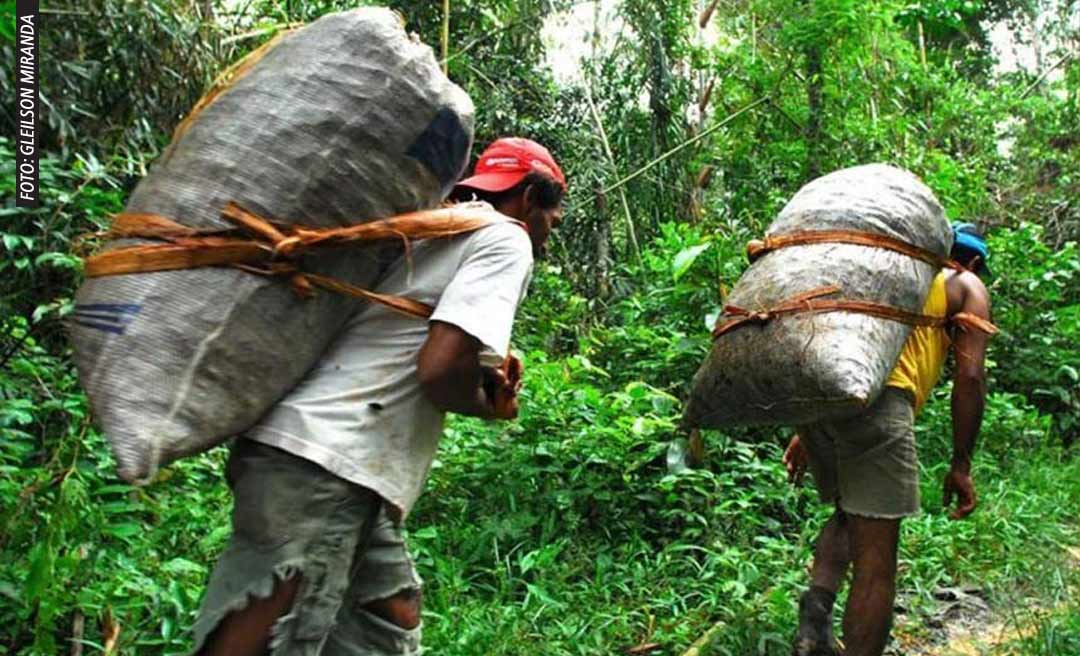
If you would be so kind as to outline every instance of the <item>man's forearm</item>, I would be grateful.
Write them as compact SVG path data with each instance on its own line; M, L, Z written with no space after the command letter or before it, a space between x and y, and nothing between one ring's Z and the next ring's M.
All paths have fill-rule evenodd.
M463 415L477 417L484 419L488 419L492 417L494 405L482 384L478 384L471 395L464 398L458 407L448 410L452 412Z
M437 383L426 385L425 392L433 403L442 411L483 418L489 418L493 411L493 405L482 383L484 379L482 373L461 372L459 375Z
M969 377L958 377L954 382L951 401L953 433L953 450L952 467L966 473L970 471L970 466L983 416L986 391L985 381L979 378Z

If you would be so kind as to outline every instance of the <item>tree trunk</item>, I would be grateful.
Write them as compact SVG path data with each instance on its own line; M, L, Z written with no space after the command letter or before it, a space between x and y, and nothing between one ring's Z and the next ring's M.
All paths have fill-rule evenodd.
M652 158L667 150L668 145L667 132L671 119L671 111L668 105L668 99L671 75L662 37L658 31L649 37L651 71L650 90L650 108L652 117L651 132ZM654 187L653 217L654 225L658 225L662 219L662 208L671 206L664 185L658 185ZM667 175L663 175L668 171L663 171L660 179L672 179Z
M609 268L611 243L611 227L607 207L607 199L600 181L597 181L594 192L594 205L595 213L594 218L596 229L594 282L594 289L597 296L602 299L610 296Z
M819 44L812 44L806 48L805 56L806 88L808 107L808 118L805 128L806 149L807 155L805 171L807 181L821 176L821 123L823 108L822 54Z

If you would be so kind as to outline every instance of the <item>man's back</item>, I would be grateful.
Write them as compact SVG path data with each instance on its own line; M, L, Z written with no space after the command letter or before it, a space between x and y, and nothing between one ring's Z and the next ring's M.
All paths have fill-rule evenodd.
M306 378L248 433L247 438L308 458L340 477L378 492L404 515L419 494L441 435L444 414L423 394L417 375L417 356L428 335L428 322L373 304L355 316ZM394 268L377 291L414 300L436 307L432 319L458 325L478 338L493 361L501 361L508 349L514 309L525 291L532 260L529 238L521 228L508 220L459 237L419 242Z
M902 349L896 365L886 382L887 386L904 390L912 396L916 414L922 408L938 380L949 349L950 339L945 327L940 325L913 327ZM942 271L934 278L922 314L944 320L948 315L947 272Z

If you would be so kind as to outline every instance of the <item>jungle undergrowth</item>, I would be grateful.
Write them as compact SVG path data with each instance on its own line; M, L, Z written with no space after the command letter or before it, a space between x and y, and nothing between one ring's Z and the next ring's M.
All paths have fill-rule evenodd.
M520 654L523 643L537 653L567 655L620 653L633 646L656 644L655 654L677 655L716 622L726 622L705 653L739 656L785 654L815 534L830 512L809 488L790 488L778 459L789 430L708 432L706 467L671 475L664 464L668 440L675 438L684 386L708 344L702 316L711 310L707 302L693 302L707 277L717 276L706 250L677 280L662 281L662 291L618 298L609 309L614 318L579 334L576 346L564 353L545 349L533 317L552 317L544 308L573 308L542 268L515 340L527 368L521 418L500 425L455 418L449 424L426 492L409 523L409 540L425 585L425 642L434 654ZM104 439L88 424L87 407L66 353L54 354L31 334L25 321L8 321L9 336L23 343L0 375L0 628L0 642L11 654L53 654L68 650L72 638L82 640L87 653L100 652L114 631L120 653L182 654L207 575L228 534L230 498L221 478L222 450L174 464L149 488L133 488L118 482ZM946 586L978 586L1000 610L1033 603L1052 609L1067 589L1053 573L1071 545L1080 544L1080 460L1062 446L1053 421L1021 394L998 389L991 394L974 471L981 507L966 522L950 522L941 508L940 482L949 454L948 384L940 388L918 422L924 514L904 523L899 586L910 611L897 636L919 638L935 608L934 591ZM1075 621L1064 611L1045 618L1036 638L1055 648L1076 638ZM674 228L656 249L679 250L701 237ZM627 361L621 344L635 344L636 356ZM680 307L674 321L656 320Z

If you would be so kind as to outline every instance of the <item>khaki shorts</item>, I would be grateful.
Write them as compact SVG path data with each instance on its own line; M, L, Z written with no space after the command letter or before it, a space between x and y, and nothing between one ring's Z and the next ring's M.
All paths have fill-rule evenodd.
M842 511L858 516L893 519L916 515L920 507L918 463L913 427L914 418L913 397L906 391L887 386L876 402L861 415L854 418L801 427L798 431L809 456L810 469L823 501L836 504Z
M316 464L278 449L240 438L233 447L226 476L234 495L233 534L212 574L194 628L196 653L226 615L247 605L249 598L267 598L276 582L300 573L302 581L293 609L272 627L271 655L378 656L420 653L420 628L405 630L364 609L365 604L422 586L397 525L388 518L383 500L374 492L334 476Z

